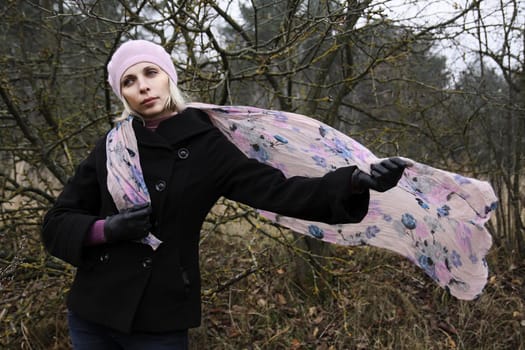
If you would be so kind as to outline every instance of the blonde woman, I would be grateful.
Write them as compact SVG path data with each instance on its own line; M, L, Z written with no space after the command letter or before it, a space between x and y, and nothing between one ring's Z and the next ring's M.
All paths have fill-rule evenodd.
M43 226L43 242L51 254L77 267L77 272L68 297L70 335L75 349L188 349L187 329L200 325L199 232L208 211L221 196L258 208L293 217L335 224L359 222L367 213L369 202L369 188L384 192L397 184L406 164L400 159L388 159L374 169L375 176L366 175L354 166L340 168L321 177L285 177L281 171L246 156L211 123L207 114L197 108L187 108L177 86L177 75L170 57L161 46L148 41L134 40L125 43L115 52L107 68L111 87L124 104L124 112L113 129L98 141L93 151L80 165L45 218Z

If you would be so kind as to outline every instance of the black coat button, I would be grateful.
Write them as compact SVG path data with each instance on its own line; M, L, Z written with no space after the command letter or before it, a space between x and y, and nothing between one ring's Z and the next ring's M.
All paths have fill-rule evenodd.
M161 192L165 190L166 186L166 182L163 180L159 180L155 185L155 187L156 191Z
M109 253L104 253L99 256L99 261L103 263L104 263L108 262L110 257Z
M180 148L177 152L179 158L182 159L187 159L189 156L189 150L186 148Z
M149 258L145 258L142 262L142 267L146 269L147 269L151 268L152 264L152 259L148 257Z

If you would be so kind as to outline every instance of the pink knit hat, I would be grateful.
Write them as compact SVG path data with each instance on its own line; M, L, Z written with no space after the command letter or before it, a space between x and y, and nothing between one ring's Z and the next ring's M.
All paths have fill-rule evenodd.
M108 76L108 81L114 92L122 100L120 81L123 74L129 67L141 62L149 62L158 65L177 85L177 74L173 63L169 54L165 51L163 47L157 44L144 40L130 40L123 44L116 50L107 66Z

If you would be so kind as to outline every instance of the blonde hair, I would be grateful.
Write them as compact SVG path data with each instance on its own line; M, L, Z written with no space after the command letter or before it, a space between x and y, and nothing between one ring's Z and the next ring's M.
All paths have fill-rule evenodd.
M165 110L179 113L186 109L186 100L184 96L180 90L170 77L168 82L169 90L169 94L168 98L164 107ZM115 123L126 119L130 115L137 116L143 118L142 116L131 108L123 96L122 101L124 109L121 115L114 118L113 121Z

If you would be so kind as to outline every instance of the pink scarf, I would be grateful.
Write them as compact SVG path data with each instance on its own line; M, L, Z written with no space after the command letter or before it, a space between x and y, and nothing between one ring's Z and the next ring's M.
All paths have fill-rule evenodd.
M404 158L411 164L396 187L384 193L371 191L369 211L363 221L357 224L331 225L292 218L261 210L261 215L296 232L311 236L327 242L342 245L368 245L388 249L404 256L421 268L442 287L448 289L456 298L470 300L479 295L487 282L488 270L485 257L493 241L484 225L497 205L497 199L489 183L441 170ZM357 165L362 171L369 171L370 165L380 160L365 147L346 135L318 121L299 114L241 106L222 106L194 103L187 106L200 109L207 113L214 125L234 144L249 157L253 158L279 169L288 177L297 175L308 176L320 176L339 167ZM132 126L130 116L109 132L107 139L108 188L119 210L151 200L143 179L136 140ZM162 243L151 234L143 242L155 249Z

